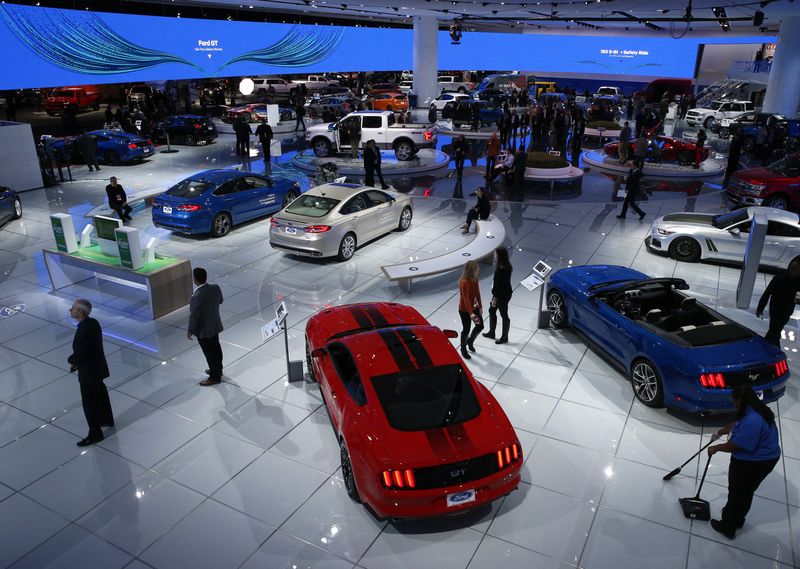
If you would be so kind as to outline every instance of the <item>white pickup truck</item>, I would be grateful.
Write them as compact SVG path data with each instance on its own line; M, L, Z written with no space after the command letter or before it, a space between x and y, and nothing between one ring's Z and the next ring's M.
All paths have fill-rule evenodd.
M322 75L309 75L305 80L293 80L292 83L297 84L304 84L309 91L315 91L327 87L340 84L338 80L334 80L328 79Z
M685 119L688 125L695 126L701 125L709 130L714 119L721 120L727 118L734 118L747 112L751 112L755 110L754 105L751 101L721 100L715 100L705 107L689 109L686 115Z
M423 124L396 124L394 113L389 111L359 111L349 114L336 122L311 126L306 130L305 139L317 157L326 157L338 152L350 152L352 147L349 133L351 122L355 122L360 126L361 136L357 143L361 149L372 138L380 149L393 149L398 160L404 161L411 160L421 148L436 148L437 132L435 126L429 127Z
M467 93L473 88L474 84L470 82L459 81L459 78L455 76L438 76L438 87L440 91Z

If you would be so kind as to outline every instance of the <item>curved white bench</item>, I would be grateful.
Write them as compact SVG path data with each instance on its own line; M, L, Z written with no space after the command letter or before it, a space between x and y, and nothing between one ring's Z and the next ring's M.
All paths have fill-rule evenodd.
M463 247L435 257L406 263L382 266L382 270L388 280L393 281L399 281L402 290L409 292L413 279L440 274L462 268L467 261L486 259L491 263L491 256L497 248L502 245L506 237L506 230L504 224L495 214L486 220L476 220L477 232L476 237Z
M169 187L165 188L144 190L132 193L127 193L127 198L128 205L132 207L134 214L143 210L146 208L145 199L161 194ZM105 200L101 205L97 206L86 213L83 216L90 219L96 215L108 216L112 217L117 214L113 211Z

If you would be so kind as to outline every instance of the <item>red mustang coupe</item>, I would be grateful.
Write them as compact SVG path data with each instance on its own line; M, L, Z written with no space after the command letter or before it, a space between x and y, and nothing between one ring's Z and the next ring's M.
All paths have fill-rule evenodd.
M306 327L306 354L309 372L319 385L340 449L343 479L350 498L365 503L380 518L414 518L447 515L485 504L515 491L520 481L523 451L511 423L488 389L475 380L448 338L455 334L430 325L415 309L394 302L346 305L322 310L310 318Z
M656 161L677 162L684 165L695 163L695 155L697 148L695 144L681 139L658 135L649 137L648 139L647 158ZM618 157L618 142L613 142L604 145L605 153L610 156ZM709 148L704 146L701 150L700 162L708 158L709 154ZM629 155L632 159L634 150L634 143L632 139L629 144Z

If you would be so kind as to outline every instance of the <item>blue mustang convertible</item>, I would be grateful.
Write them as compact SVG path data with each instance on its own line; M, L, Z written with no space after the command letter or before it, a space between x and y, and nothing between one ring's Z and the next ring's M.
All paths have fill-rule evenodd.
M94 130L81 135L94 137L97 145L96 156L99 162L109 165L118 165L131 162L139 162L154 155L154 145L148 138L118 130ZM59 139L52 139L49 143L50 148L59 153L66 159L75 162L83 162L78 146L78 137L67 137Z
M596 265L565 268L552 274L546 295L552 326L559 328L568 326L583 334L625 372L630 378L635 395L644 404L653 407L667 406L693 413L734 410L730 397L732 387L741 383L749 383L765 402L774 401L783 395L789 374L786 358L781 350L753 332L698 302L682 292L689 288L685 281L675 278L651 278L636 270L619 266Z
M152 220L155 226L186 234L210 234L215 237L221 237L229 233L233 225L277 212L290 203L302 193L299 184L294 180L277 176L266 176L234 170L219 169L206 171L190 176L153 199Z

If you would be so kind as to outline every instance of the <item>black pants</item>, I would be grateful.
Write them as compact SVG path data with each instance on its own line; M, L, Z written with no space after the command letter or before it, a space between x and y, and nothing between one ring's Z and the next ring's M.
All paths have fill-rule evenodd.
M90 171L92 171L95 167L99 172L100 168L95 153L87 152L81 154Z
M487 156L486 161L486 167L485 176L487 180L491 177L491 174L495 164L496 164L496 156Z
M459 315L462 322L462 330L460 338L461 346L462 349L469 344L470 346L484 328L484 325L482 315L476 311L473 313L479 317L479 323L475 324L472 320L472 314L467 312L459 311Z
M270 146L271 140L265 139L261 139L260 142L262 147L263 159L265 161L270 161L271 157L271 150Z
M237 155L249 156L249 137L245 136L237 136L236 143L236 151Z
M456 174L459 179L463 176L463 170L465 162L465 158L464 156L460 157L457 156L455 159L455 164Z
M467 216L465 222L468 227L465 229L469 229L473 221L479 218L479 213L476 208L472 208L467 212Z
M113 414L107 388L102 380L89 380L81 381L79 377L80 389L83 409L89 429L88 439L98 439L102 438L102 425L110 426L114 424Z
M123 220L130 219L130 214L133 208L126 203L123 205L115 205L109 204L110 208L116 212L119 218Z
M198 342L209 366L209 378L213 380L221 380L222 376L223 362L223 355L218 335L207 338L198 338Z
M621 217L625 217L629 206L630 207L639 214L640 217L644 216L644 212L640 209L636 203L636 195L634 192L628 191L624 199L621 213Z
M377 172L378 179L380 182L382 188L387 187L382 175L380 164L377 164L371 167L366 167L365 185L369 186L374 187L375 179L375 175Z
M297 131L302 126L303 131L307 131L306 126L304 122L303 117L298 114L296 118L296 124L294 130Z
M494 297L494 306L490 306L488 310L489 316L489 334L494 335L497 323L497 312L499 311L501 316L503 329L502 333L502 337L506 338L510 327L510 319L508 315L508 310L510 298L506 299L502 299Z
M774 468L780 458L763 461L744 461L731 457L728 475L728 500L722 511L721 518L722 525L726 530L734 532L744 524L745 518L750 509L755 491L766 477Z
M791 314L787 315L783 314L774 314L770 313L768 332L764 335L765 339L777 346L780 347L781 332L791 318Z

